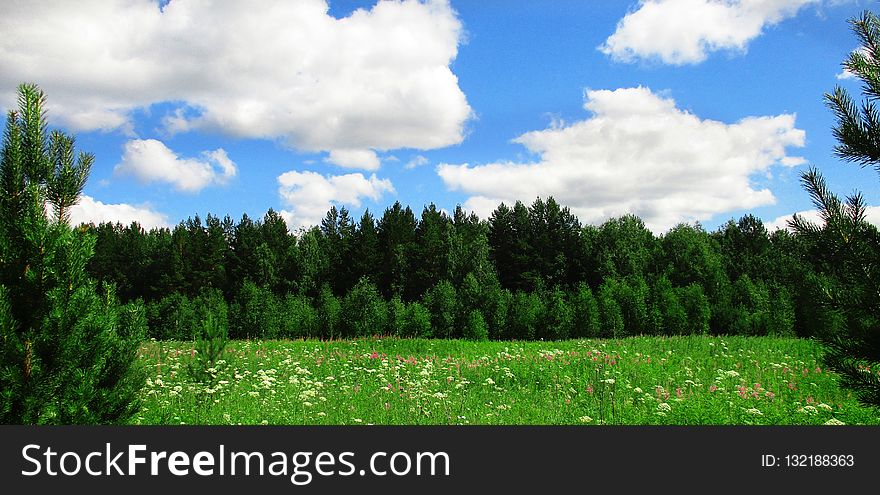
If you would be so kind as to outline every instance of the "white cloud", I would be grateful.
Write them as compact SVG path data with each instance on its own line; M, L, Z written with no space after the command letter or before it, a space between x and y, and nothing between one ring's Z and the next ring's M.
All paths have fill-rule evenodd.
M131 130L131 112L164 101L175 105L164 120L168 132L208 129L239 137L276 139L305 151L357 149L436 148L460 143L471 110L450 67L463 37L463 27L447 0L381 1L370 10L357 10L342 20L329 16L327 0L267 1L258 4L229 0L173 0L160 9L156 0L84 0L75 2L25 1L0 15L0 106L12 107L15 102L14 87L21 81L37 81L49 96L49 116L77 130Z
M224 184L237 174L237 167L222 148L201 153L202 159L180 158L162 142L152 139L146 140L132 140L125 143L121 162L115 166L114 173L118 175L130 175L145 183L158 181L172 184L179 190L189 192L197 192L210 185Z
M710 52L725 50L743 51L753 39L761 35L764 29L794 15L805 5L816 3L822 0L640 0L638 8L628 13L618 24L616 30L598 49L618 61L631 62L641 59L658 59L667 64L682 65L703 62Z
M422 166L426 165L430 162L427 158L421 155L417 155L411 159L404 167L406 170L410 170Z
M87 195L81 195L78 203L70 209L70 217L71 225L78 225L82 223L93 223L98 224L104 222L120 223L126 226L136 221L144 228L148 230L154 228L170 226L166 215L146 207L139 207L123 203L117 204L106 204Z
M278 176L279 194L290 210L282 210L281 214L291 230L303 227L318 225L333 204L348 205L356 208L360 206L363 199L367 198L375 201L381 198L384 193L394 193L394 187L388 179L378 179L374 173L367 179L360 173L331 176L326 176L310 171L290 171Z
M790 230L788 226L788 221L792 219L794 214L778 216L773 220L766 223L765 226L769 232L779 229ZM818 225L825 223L821 219L818 210L813 209L796 212L796 214L808 221ZM870 206L866 208L866 221L880 227L880 206Z
M477 166L442 164L436 169L448 188L471 194L464 206L485 218L500 201L510 204L517 200L529 203L537 196L554 198L571 209L583 221L597 223L611 217L629 213L637 214L657 233L680 223L707 219L718 213L775 203L775 197L769 189L754 187L749 178L754 174L767 171L774 164L794 166L803 160L786 155L787 147L803 147L806 133L794 127L794 115L748 117L732 124L702 119L678 108L672 99L662 98L645 87L585 92L585 108L594 114L589 119L562 126L524 134L513 140L539 156L538 161L527 163L501 162Z
M371 150L361 150L345 149L339 150L335 149L330 151L328 156L324 161L345 168L362 169L372 171L379 170L381 163L375 152Z

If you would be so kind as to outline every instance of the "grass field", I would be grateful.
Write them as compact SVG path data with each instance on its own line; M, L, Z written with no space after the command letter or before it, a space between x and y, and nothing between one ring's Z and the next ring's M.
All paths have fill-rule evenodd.
M191 342L147 342L142 349L142 358L148 366L149 379L143 393L143 408L133 422L145 424L664 424L880 424L880 411L861 407L851 395L838 387L836 375L820 368L821 349L813 341L759 337L639 337L620 340L589 340L554 342L484 342L382 339L325 342L313 341L232 341L217 368L212 386L187 382L184 363L192 354Z

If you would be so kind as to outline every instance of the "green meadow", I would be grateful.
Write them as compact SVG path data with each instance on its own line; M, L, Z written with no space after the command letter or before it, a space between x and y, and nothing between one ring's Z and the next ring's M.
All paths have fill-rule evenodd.
M838 387L838 375L821 368L821 346L811 340L764 337L635 337L613 340L575 340L555 342L484 342L382 338L330 341L231 341L205 383L187 380L186 364L193 356L192 342L152 341L143 344L140 355L149 377L142 393L142 408L132 421L137 424L297 424L366 425L475 424L774 425L880 424L880 411L860 406L850 393Z

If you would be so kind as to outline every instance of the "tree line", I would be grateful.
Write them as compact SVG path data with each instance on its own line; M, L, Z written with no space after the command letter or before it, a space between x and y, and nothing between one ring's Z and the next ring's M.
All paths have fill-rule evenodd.
M79 227L95 238L95 253L86 268L99 283L112 283L123 302L140 301L145 305L150 337L190 339L208 312L227 324L232 338L327 338L381 335L486 339L555 339L636 335L715 334L809 336L834 323L834 312L812 304L823 284L832 283L825 267L827 255L820 244L782 229L769 233L760 220L750 214L708 233L699 225L682 224L656 237L636 215L611 219L599 226L585 225L552 198L499 206L486 221L457 207L451 216L432 204L424 207L419 216L399 203L389 206L377 220L368 210L355 220L346 208L331 207L320 225L291 234L280 215L271 210L260 220L194 216L171 229L106 223Z

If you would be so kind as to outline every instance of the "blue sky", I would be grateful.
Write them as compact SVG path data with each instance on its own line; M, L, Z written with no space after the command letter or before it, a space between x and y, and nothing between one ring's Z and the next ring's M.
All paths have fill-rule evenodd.
M331 204L348 207L357 217L366 207L377 214L397 199L417 210L430 201L450 212L458 203L486 218L497 203L554 196L589 224L626 213L638 213L657 234L681 222L701 222L708 230L750 211L774 226L784 217L812 208L797 178L811 164L820 167L833 190L844 195L860 189L872 205L880 205L876 172L840 162L833 156L832 117L821 97L838 83L858 95L859 81L842 76L840 63L858 44L845 21L877 6L875 1L791 0L454 1L339 1L261 2L258 9L235 2L120 0L72 2L47 10L33 1L0 19L0 106L11 109L19 81L37 82L47 93L51 124L77 134L79 148L96 154L95 166L74 220L107 220L169 226L195 214L261 217L270 207L282 212L292 229L318 222Z

